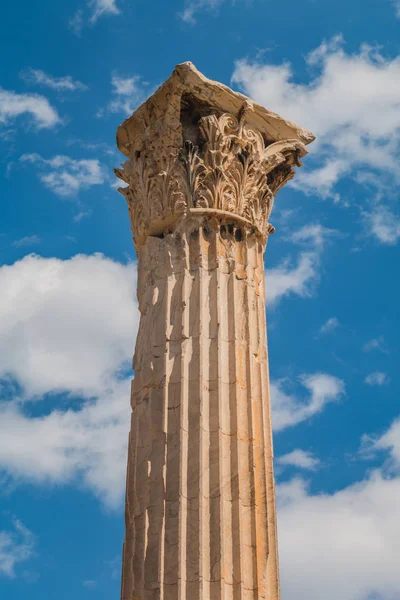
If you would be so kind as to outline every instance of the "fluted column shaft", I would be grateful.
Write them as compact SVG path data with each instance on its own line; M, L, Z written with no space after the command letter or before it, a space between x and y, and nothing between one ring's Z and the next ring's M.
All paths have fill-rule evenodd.
M124 547L122 600L278 600L279 592L276 539L276 527L265 314L264 263L265 238L233 216L229 219L208 215L188 214L174 231L159 237L149 236L138 252L138 294L141 316L134 360L135 377L132 384L132 419L130 436L126 499L126 535Z

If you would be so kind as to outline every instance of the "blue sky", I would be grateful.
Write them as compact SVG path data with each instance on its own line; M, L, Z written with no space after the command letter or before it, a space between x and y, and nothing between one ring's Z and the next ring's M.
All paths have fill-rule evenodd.
M269 339L283 600L394 600L400 598L400 512L399 310L400 213L398 204L400 131L400 3L392 0L303 1L227 0L148 2L141 0L71 0L65 3L22 0L13 11L2 12L0 43L3 58L0 82L0 597L11 600L28 597L32 600L107 599L119 597L126 445L129 422L129 368L137 327L135 256L123 197L117 193L112 168L124 160L115 147L115 128L170 74L175 64L189 59L208 77L226 83L318 135L295 180L278 194L271 220L277 229L266 251Z

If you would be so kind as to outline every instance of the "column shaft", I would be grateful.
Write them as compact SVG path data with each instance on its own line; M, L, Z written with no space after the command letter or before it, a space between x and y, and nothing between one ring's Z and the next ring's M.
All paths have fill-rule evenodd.
M175 232L159 237L149 236L138 252L139 268L138 294L141 317L134 361L135 377L132 386L132 422L129 445L126 514L126 535L123 559L122 600L279 600L276 541L276 528L266 336L263 252L264 241L255 231L230 221L196 216L185 218Z

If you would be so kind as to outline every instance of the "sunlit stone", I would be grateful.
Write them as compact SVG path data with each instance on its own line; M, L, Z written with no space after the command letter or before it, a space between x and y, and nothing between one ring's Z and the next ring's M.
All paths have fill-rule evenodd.
M265 310L264 253L269 235L275 230L268 222L276 193L292 176L314 135L222 85L207 79L189 62L177 66L169 79L117 129L118 148L129 158L116 173L128 186L120 190L127 199L138 263L138 295L141 317L133 365L136 374L132 383L132 418L129 445L126 499L126 530L123 559L121 600L279 600L279 583Z

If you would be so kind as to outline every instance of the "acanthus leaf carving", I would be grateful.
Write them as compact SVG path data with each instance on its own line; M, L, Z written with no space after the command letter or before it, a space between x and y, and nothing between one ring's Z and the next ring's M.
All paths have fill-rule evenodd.
M136 153L135 158L124 164L122 169L115 169L116 175L129 184L129 188L120 189L128 201L135 243L140 245L152 231L154 223L162 227L163 220L169 226L174 219L193 208L216 209L239 216L252 223L264 237L272 231L268 221L276 194L294 174L294 166L300 166L300 157L306 154L305 146L297 140L283 140L266 145L263 135L245 125L246 106L238 120L234 115L226 113L219 116L213 114L201 118L198 123L201 143L197 146L189 141L185 141L182 147L164 153L159 149L151 153L145 149Z
M203 175L206 168L199 155L199 149L190 141L186 141L182 149L179 154L178 169L181 167L183 175L183 182L184 182L188 208L195 208L198 206L204 208L208 208L208 204L196 204L196 198L199 182Z

